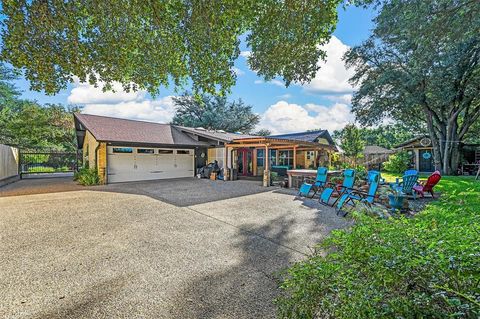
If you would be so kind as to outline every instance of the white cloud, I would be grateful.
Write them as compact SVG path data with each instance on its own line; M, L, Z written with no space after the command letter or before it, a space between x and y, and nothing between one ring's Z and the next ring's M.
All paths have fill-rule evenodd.
M287 93L288 94L279 95L278 97L282 99L289 99L293 96L292 95Z
M331 101L338 102L338 103L351 104L352 96L352 94L342 94L338 95L329 95L323 96L326 98Z
M262 84L265 82L261 80L255 80L254 83L257 84Z
M246 73L240 69L236 67L233 67L232 69L234 73L238 76L244 75Z
M247 58L251 55L251 51L241 51L240 53L240 57L241 56L245 58Z
M263 84L265 83L274 85L282 87L285 87L285 85L283 81L277 79L273 79L273 80L266 82L265 82L262 80L255 80L254 83L257 84Z
M82 83L77 79L75 79L73 88L67 100L72 104L81 104L98 103L103 104L118 103L128 101L136 101L144 99L147 92L142 90L137 91L125 92L120 83L115 83L112 85L113 91L102 92L103 85L101 82L97 88L87 83Z
M175 107L173 101L173 96L169 96L153 100L148 98L145 91L129 92L124 92L120 84L115 82L113 85L115 92L103 92L101 88L97 88L91 85L76 81L72 90L68 98L68 102L83 106L82 113L107 116L130 119L143 120L164 123L170 122L175 114Z
M261 116L260 128L265 128L271 130L273 134L278 134L305 131L311 129L326 129L331 131L342 128L347 124L355 119L351 113L350 109L346 104L336 103L330 106L326 106L313 104L307 104L303 106L296 104L291 104L285 101L279 101L268 108Z
M304 85L303 86L307 91L325 93L342 93L353 92L354 88L347 82L354 74L354 69L346 69L344 62L342 58L349 48L350 47L342 43L339 39L334 36L333 35L329 42L323 46L327 54L327 59L325 63L321 60L317 63L320 68L311 82Z

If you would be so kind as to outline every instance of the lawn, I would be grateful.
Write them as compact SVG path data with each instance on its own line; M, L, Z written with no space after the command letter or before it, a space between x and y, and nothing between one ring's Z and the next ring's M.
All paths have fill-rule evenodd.
M444 177L435 189L443 194L440 199L433 202L413 218L400 217L386 220L368 216L361 213L354 214L356 224L348 230L336 231L321 245L322 250L331 252L325 256L315 255L289 269L281 286L284 293L278 300L280 318L372 318L377 317L400 318L419 318L423 317L446 318L478 318L480 314L480 183L471 177ZM387 180L394 180L395 175L383 174Z

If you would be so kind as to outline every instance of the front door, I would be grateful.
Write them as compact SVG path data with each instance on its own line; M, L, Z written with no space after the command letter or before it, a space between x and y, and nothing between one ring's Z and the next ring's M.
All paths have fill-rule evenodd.
M253 153L252 149L240 149L237 151L238 175L249 176L253 174Z
M422 172L432 172L434 171L434 167L432 150L430 149L420 149L419 152L419 171Z

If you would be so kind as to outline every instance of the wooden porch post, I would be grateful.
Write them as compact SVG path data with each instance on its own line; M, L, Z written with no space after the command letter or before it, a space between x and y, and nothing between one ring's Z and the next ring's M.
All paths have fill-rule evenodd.
M296 164L296 153L297 147L298 146L294 145L293 150L293 169L296 169L297 165Z
M265 144L265 167L263 177L263 186L266 187L270 186L270 172L269 153L269 149L268 144Z

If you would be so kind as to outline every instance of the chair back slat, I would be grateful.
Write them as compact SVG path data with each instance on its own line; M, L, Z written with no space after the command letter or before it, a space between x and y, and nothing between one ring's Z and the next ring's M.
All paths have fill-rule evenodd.
M418 171L414 169L408 169L410 170L406 170L404 173L404 176L411 175L418 175Z
M418 175L404 175L402 179L403 179L402 188L402 192L405 193L412 193L412 189L417 183L418 179Z

